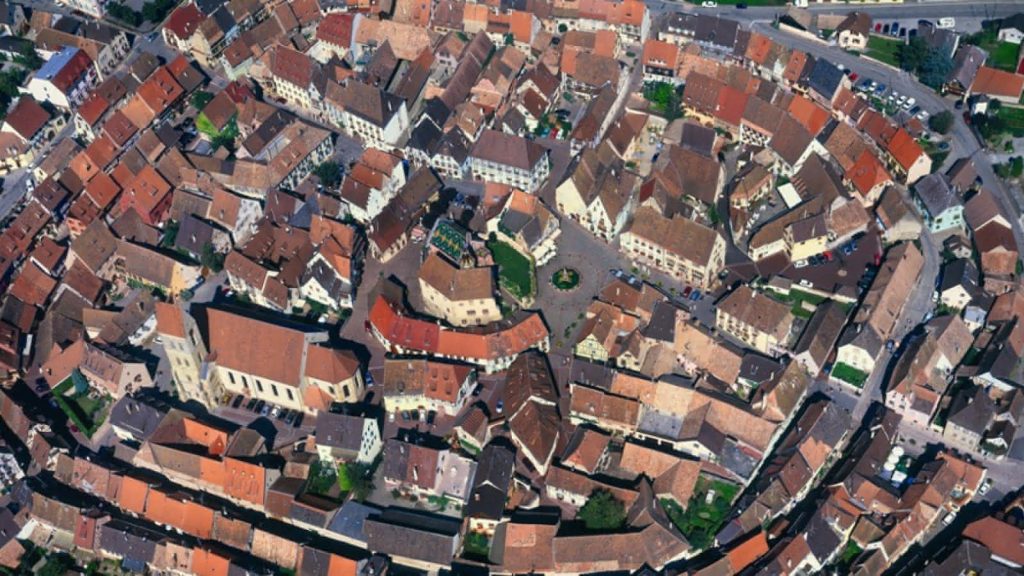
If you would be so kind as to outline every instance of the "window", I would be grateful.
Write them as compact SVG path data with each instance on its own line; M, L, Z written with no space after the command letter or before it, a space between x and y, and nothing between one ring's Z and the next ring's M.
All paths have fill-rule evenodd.
M279 394L278 388L275 383L271 385L273 395L276 397L280 395Z
M291 388L286 388L286 390L289 401L294 401L294 396Z
M235 378L233 373L229 372L228 374L230 383L233 385L237 384L236 383Z
M263 386L261 381L257 380L256 382L257 388L260 393L263 393L264 391Z

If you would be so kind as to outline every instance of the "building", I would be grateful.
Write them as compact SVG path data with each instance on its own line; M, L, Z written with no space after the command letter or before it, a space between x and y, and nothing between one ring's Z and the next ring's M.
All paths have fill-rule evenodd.
M426 312L432 315L443 319L453 326L463 326L482 325L497 321L503 317L495 296L496 292L493 269L489 267L483 268L463 268L452 264L435 251L429 255L421 266L418 274L420 290Z
M716 307L716 325L718 329L733 336L747 345L762 353L777 357L786 352L794 318L789 306L752 289L746 285L742 285L721 300Z
M330 122L363 141L364 146L377 148L387 151L400 146L400 141L410 127L409 114L404 100L380 88L374 87L358 81L351 79L342 84L328 82L323 106L325 115Z
M383 448L379 423L375 419L322 410L317 414L315 426L315 438L316 450L320 461L336 467L340 462L353 461L368 465L372 463Z
M843 364L868 375L874 370L876 361L883 353L888 341L893 337L898 322L909 297L917 285L924 263L923 254L911 243L902 243L890 249L882 262L877 276L864 296L852 320L839 339L836 366Z
M637 193L640 182L639 176L626 169L626 164L616 153L610 143L605 143L597 148L586 148L579 156L570 176L556 188L556 203L560 212L578 222L592 234L606 241L612 242L625 227L637 204Z
M942 174L935 173L923 177L916 182L913 187L915 200L927 227L934 235L950 231L964 230L964 205L956 191L951 187L948 178Z
M48 102L57 107L69 110L83 102L98 80L98 74L91 58L80 48L66 47L48 60L30 79L27 86L28 93L39 102Z
M449 363L420 358L402 359L387 358L384 362L384 375L380 385L380 392L384 402L385 410L392 413L409 410L433 411L451 416L458 414L466 402L477 383L475 370L469 365Z
M56 3L66 6L72 10L78 11L97 19L101 19L105 17L106 13L106 6L109 0L60 0Z
M485 130L477 140L467 160L467 166L470 174L473 179L504 184L535 194L547 180L550 168L549 151L534 141L492 130Z
M509 326L497 326L487 331L464 331L442 327L435 323L411 317L397 305L384 296L378 296L371 308L368 321L371 333L391 352L396 354L429 355L466 362L482 367L485 372L491 373L505 369L521 354L531 349L549 350L550 336L547 328L539 314L530 313L517 323Z
M672 218L666 218L650 208L640 208L628 230L621 233L620 242L621 248L636 264L660 271L702 290L709 290L718 285L718 274L724 267L726 241L717 231L679 215Z
M210 407L219 405L225 395L242 394L280 407L314 413L328 409L333 402L355 402L363 396L363 377L358 358L350 351L325 347L327 332L277 323L275 319L246 316L232 311L198 306L189 312L172 304L159 303L157 307L158 333L162 336L181 398L196 399Z
M851 12L834 31L834 36L839 47L845 50L850 50L863 51L867 49L868 39L871 33L872 19L867 13L861 12Z

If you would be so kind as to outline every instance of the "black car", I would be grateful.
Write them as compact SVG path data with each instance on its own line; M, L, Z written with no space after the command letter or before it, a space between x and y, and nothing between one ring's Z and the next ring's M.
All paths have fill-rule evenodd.
M735 5L737 9L745 9L748 7L746 3L739 3Z
M254 408L254 411L258 413L262 412L263 408L266 406L266 402L262 400L258 400Z
M247 404L246 403L245 409L249 411L253 411L255 408L258 401L254 398L251 398Z
M426 421L427 425L433 425L435 421L437 413L435 410L431 410L427 412Z
M245 398L241 395L237 395L231 404L232 408L239 408L239 407L244 399Z

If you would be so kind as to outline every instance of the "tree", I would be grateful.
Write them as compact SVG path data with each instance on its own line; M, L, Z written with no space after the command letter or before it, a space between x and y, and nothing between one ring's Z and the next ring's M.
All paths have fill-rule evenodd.
M41 67L43 63L43 61L32 45L25 45L19 52L18 56L15 57L15 63L28 69L35 70Z
M200 261L203 266L218 274L223 268L225 259L225 255L216 251L211 243L208 242L203 245L200 256Z
M916 70L920 81L927 86L935 90L940 89L951 71L953 70L954 64L947 52L940 50L935 50L927 53L920 65Z
M568 26L563 23L558 25L558 32L561 34L565 34L568 30Z
M342 174L341 169L338 163L333 161L325 161L318 166L314 172L319 179L322 185L328 188L336 187L341 182Z
M510 46L514 45L515 41L515 36L511 33L506 33L504 36L504 43L506 46Z
M120 20L128 25L137 27L142 24L143 19L141 14L137 11L130 8L121 3L115 3L107 5L107 12L114 18Z
M653 82L645 85L643 91L644 98L653 103L653 108L669 121L681 117L681 95L673 85L663 82Z
M952 112L945 110L936 114L929 119L929 126L931 130L943 135L948 134L953 125L954 119Z
M373 476L371 467L365 464L350 461L343 464L339 469L338 481L340 486L343 491L350 492L357 501L364 501L374 489Z
M623 502L619 500L610 492L606 490L595 490L584 505L579 511L577 518L583 521L588 530L608 531L617 529L624 525L626 518L626 511Z
M921 66L929 52L928 46L922 38L916 36L909 42L900 46L897 55L901 68L908 71L917 71Z
M202 90L194 92L191 98L191 105L197 110L201 112L214 97L212 93Z

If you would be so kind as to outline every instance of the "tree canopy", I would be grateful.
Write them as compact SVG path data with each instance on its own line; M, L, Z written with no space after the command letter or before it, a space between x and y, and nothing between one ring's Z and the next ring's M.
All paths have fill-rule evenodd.
M948 134L953 125L954 119L952 112L945 110L936 114L929 119L929 126L931 130L943 135Z
M626 511L623 502L619 500L610 492L606 490L595 490L577 514L577 518L583 521L588 530L616 530L624 525L626 518Z
M341 168L337 162L331 161L325 161L318 166L314 172L319 179L322 185L328 188L332 188L340 184L342 176Z

